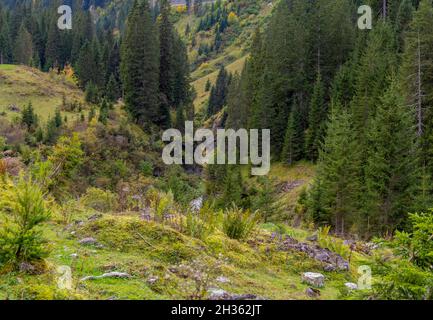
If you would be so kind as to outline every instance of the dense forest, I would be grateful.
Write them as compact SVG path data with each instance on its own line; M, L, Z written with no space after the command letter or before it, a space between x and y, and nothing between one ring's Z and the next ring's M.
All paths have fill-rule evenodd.
M80 248L87 245L100 252L105 264L115 259L125 262L110 276L130 279L138 289L135 298L209 298L210 280L231 269L262 270L283 267L284 277L309 269L326 271L327 282L342 282L335 273L345 272L346 288L336 297L334 288L324 289L323 298L432 299L433 267L433 6L431 0L263 0L197 1L173 7L169 0L151 1L72 0L68 1L0 0L0 221L0 292L0 298L17 298L17 292L25 291L28 299L40 299L44 292L53 299L106 297L103 289L75 287L74 293L38 287L33 277L42 279L51 265L72 264L67 258L56 260L62 247ZM165 165L162 161L162 132L172 127L184 132L185 121L193 121L195 128L228 129L271 129L272 174L258 178L249 174L249 165ZM373 289L349 291L359 265L372 265L375 273ZM260 278L262 289L253 285L259 298L302 298L296 285L291 294L270 293L276 285ZM61 30L58 26L60 4L72 7L72 30ZM359 29L358 23L361 4L372 8L372 29ZM102 270L102 260L93 260L94 268L73 266L73 271L81 275ZM26 290L11 281L20 272L29 273ZM249 287L246 273L232 284L236 293ZM135 256L146 256L153 271L141 271ZM318 286L307 281L306 297L317 298ZM197 255L196 240L206 249L206 258ZM291 252L292 265L283 259L280 252ZM328 261L319 260L320 250L327 250ZM113 295L132 298L120 289ZM187 278L191 270L198 270L199 276ZM300 263L306 253L312 263ZM39 81L48 83L44 89L37 87ZM306 245L309 249L297 249L304 241ZM305 278L297 285L304 290ZM131 256L117 256L124 250ZM54 249L46 250L47 240Z

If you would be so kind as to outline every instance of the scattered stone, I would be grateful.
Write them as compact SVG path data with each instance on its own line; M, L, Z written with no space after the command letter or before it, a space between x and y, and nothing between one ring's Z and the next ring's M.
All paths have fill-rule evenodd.
M190 203L190 207L191 211L196 212L200 211L203 205L203 198L202 196L198 198L191 201Z
M13 104L12 104L8 106L8 110L12 112L17 112L17 113L21 112L21 110L17 105Z
M81 239L79 242L79 244L84 245L97 245L99 244L97 240L95 238L89 237L88 237Z
M26 262L22 262L21 264L20 262L19 268L20 272L26 273L30 273L30 274L35 272L36 270L35 266L34 266L31 264Z
M325 276L319 273L310 272L306 272L302 274L302 281L307 283L316 287L322 287L324 286Z
M145 208L141 210L140 218L143 220L147 221L151 221L152 217L151 212L151 208L149 207L145 207Z
M259 297L253 294L234 294L218 288L211 288L208 290L209 294L209 300L264 300L264 298Z
M160 279L156 276L151 276L147 279L147 283L150 285L153 285Z
M70 257L75 259L78 258L78 254L76 253L74 253L70 255Z
M3 151L3 157L13 157L15 154L16 153L12 150L5 150L7 151Z
M216 281L220 283L230 283L230 281L227 277L221 276L220 276L216 278Z
M320 294L320 290L314 288L308 287L310 288L307 288L305 292L308 297L315 298L319 297L321 293Z
M324 271L349 271L349 263L339 255L333 252L326 248L322 248L316 244L312 245L308 243L299 242L295 239L287 235L286 238L280 242L279 246L279 250L285 251L288 250L293 250L306 253L309 257L321 262L324 264Z
M110 273L105 273L99 276L88 276L84 277L79 281L95 280L105 278L128 278L132 277L127 273L119 272L108 272Z
M348 288L350 290L357 290L358 288L357 284L349 282L348 282L346 283L345 284L346 288Z
M94 221L98 219L102 218L103 215L101 213L97 213L92 215L88 218L88 221Z

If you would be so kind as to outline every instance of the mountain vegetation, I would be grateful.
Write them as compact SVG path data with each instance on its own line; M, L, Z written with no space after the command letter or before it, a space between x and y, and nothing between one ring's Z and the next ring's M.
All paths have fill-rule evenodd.
M72 29L59 30L57 8L65 1L0 0L0 299L418 299L433 299L433 168L433 6L431 0L276 0L220 0L173 5L168 1L66 0L73 10ZM192 121L195 129L270 129L271 170L267 176L251 176L251 164L164 164L162 133L169 127L185 133L185 121ZM372 29L359 29L357 8L365 3L372 7ZM322 283L311 282L309 272L320 273ZM367 286L362 283L365 267L372 272Z

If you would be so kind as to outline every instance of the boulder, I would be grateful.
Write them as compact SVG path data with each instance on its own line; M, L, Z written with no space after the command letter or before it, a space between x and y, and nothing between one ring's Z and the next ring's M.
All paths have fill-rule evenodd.
M95 280L105 278L128 278L132 277L127 273L119 272L108 272L110 273L105 273L99 276L88 276L84 277L79 281Z
M310 272L306 272L302 274L302 281L316 287L322 287L324 286L325 276L319 273Z
M347 282L346 284L345 282L345 287L350 290L357 290L358 288L357 284L349 282Z

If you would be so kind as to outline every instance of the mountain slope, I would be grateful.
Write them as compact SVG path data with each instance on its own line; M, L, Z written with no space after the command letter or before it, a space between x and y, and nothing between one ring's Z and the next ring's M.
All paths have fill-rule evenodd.
M0 65L0 113L9 118L13 118L20 110L30 102L41 119L45 120L54 115L56 109L61 107L64 99L69 102L75 101L81 103L84 101L82 91L78 89L71 79L64 75L58 75L54 73L44 73L36 69L24 66L8 65Z

